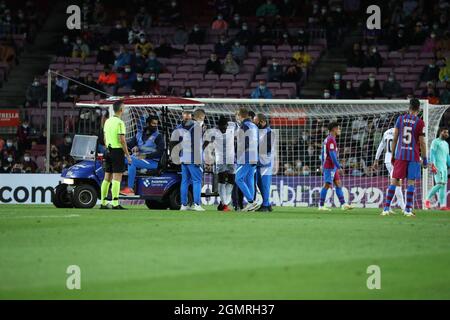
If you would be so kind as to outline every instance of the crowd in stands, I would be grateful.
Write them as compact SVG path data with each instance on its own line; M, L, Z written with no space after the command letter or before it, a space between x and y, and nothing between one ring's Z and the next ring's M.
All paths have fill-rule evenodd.
M361 1L324 1L262 0L258 1L232 0L205 1L214 15L202 17L193 3L170 0L143 1L135 0L113 6L104 1L84 0L82 8L82 29L64 32L55 46L55 60L51 67L55 72L52 84L52 96L58 107L71 106L80 99L104 97L108 94L165 95L177 95L187 97L223 96L261 99L301 97L301 88L324 47L315 42L312 31L323 30L328 48L341 44L346 32L358 27L358 16L366 12ZM415 0L383 2L383 12L394 12L391 16L383 16L383 30L365 30L363 42L354 44L348 55L348 68L358 68L357 74L330 72L330 79L323 91L323 99L390 98L425 97L434 103L448 103L450 67L447 55L450 46L449 39L448 7L442 7L443 1L431 0L426 10ZM413 45L417 47L415 53L430 56L430 62L422 66L412 89L405 87L405 73L399 74L396 69L403 57L407 57ZM307 144L300 148L310 157L283 164L286 174L292 173L306 175L315 173L320 145ZM46 98L46 78L38 74L26 92L25 109L33 110L44 106ZM351 165L365 174L371 174L368 166L352 160ZM23 152L16 161L22 161ZM57 143L54 152L61 145ZM211 88L202 87L207 83ZM62 161L61 166L68 164Z
M45 172L45 157L42 155L45 154L46 134L46 129L41 133L37 132L30 124L28 119L23 119L22 123L17 129L16 135L5 138L0 137L0 173L36 173ZM60 173L64 168L69 167L74 163L70 156L70 152L72 143L72 137L67 134L61 139L55 139L56 143L51 145L50 156L50 173Z
M324 90L324 97L338 99L351 97L368 99L375 98L403 98L413 96L429 100L431 104L449 104L449 98L448 83L450 79L450 25L449 21L450 7L448 1L433 1L425 5L419 1L410 0L406 1L392 1L384 3L387 14L383 21L382 30L365 30L363 42L354 44L347 60L347 73L343 77L338 73L334 73L334 80Z
M299 96L300 88L313 61L313 57L307 51L311 38L310 29L334 29L332 37L336 38L346 24L341 17L342 4L331 5L303 4L291 0L279 1L240 1L218 0L209 3L209 10L216 13L208 25L196 23L185 16L186 4L175 1L153 1L149 3L141 1L134 1L126 6L119 6L113 10L103 1L86 1L82 6L83 17L82 30L67 32L62 35L54 53L58 58L75 59L82 63L97 64L95 68L87 72L76 67L68 73L67 70L58 70L61 75L68 75L79 82L90 86L80 91L80 85L67 85L66 81L54 81L51 86L55 102L72 102L77 100L79 96L92 93L105 97L104 92L111 94L173 94L182 95L185 91L190 96L197 96L196 88L188 84L180 88L174 88L172 84L161 80L160 76L170 72L167 60L173 57L192 57L188 51L189 46L198 46L207 45L216 39L209 55L209 59L205 59L202 72L206 82L208 76L218 75L222 80L222 75L238 76L245 73L249 75L249 82L256 81L250 85L251 91L242 92L238 97L278 97L278 92L273 92L267 87L267 94L254 94L262 87L256 83L261 79L252 79L252 71L246 71L246 61L254 50L260 50L264 46L273 47L268 49L273 51L277 47L288 47L290 56L284 61L269 56L259 57L254 66L265 73L265 80L270 83L293 82L293 86L280 87L280 94L294 98ZM43 89L46 85L41 77L41 85L31 84L27 91L27 106L37 107L41 106L46 95ZM150 30L164 27L177 28L172 34L155 36ZM295 22L294 16L299 22L295 28L289 27L291 19Z
M47 1L40 1L38 5L35 1L19 1L19 3L13 3L10 1L1 0L0 3L0 88L5 80L7 80L10 72L13 67L19 63L19 58L24 49L24 46L28 43L33 43L38 31L42 26L46 16L46 11Z

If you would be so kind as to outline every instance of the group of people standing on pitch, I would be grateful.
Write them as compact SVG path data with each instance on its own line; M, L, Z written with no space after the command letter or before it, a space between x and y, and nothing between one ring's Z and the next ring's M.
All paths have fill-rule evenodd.
M181 184L180 188L181 210L205 211L201 205L201 199L205 149L210 148L218 178L218 185L220 200L218 211L230 211L230 205L233 199L235 210L268 212L273 210L270 203L270 191L274 151L274 137L267 118L264 114L255 114L245 108L240 108L236 113L236 122L229 121L221 116L212 135L205 134L204 122L206 114L202 108L191 112L185 111L182 115L182 121L174 130L171 137L172 161L181 163ZM137 132L132 142L132 154L127 150L130 145L125 139L126 129L121 117L123 110L123 102L117 101L113 103L114 115L104 122L104 138L106 150L103 164L105 176L101 186L101 209L126 209L119 204L119 195L133 196L136 173L138 169L157 169L161 157L166 149L163 137L158 130L158 120L157 116L141 117L137 126ZM128 185L120 191L120 183L127 164L128 168ZM256 201L256 191L258 187L262 196L262 204ZM112 200L109 207L107 198L110 187ZM189 190L192 190L192 202L189 198ZM243 198L247 200L247 205L243 207ZM262 144L264 152L260 152Z
M270 191L273 161L273 138L267 117L262 114L255 114L245 108L240 108L236 113L236 122L229 121L223 116L219 118L216 129L210 134L205 133L204 122L207 113L202 109L197 109L192 114L192 118L187 112L183 113L183 121L172 134L171 140L180 144L181 148L177 149L176 154L172 152L172 160L179 156L181 165L182 177L180 192L181 196L181 211L193 210L198 211L204 211L201 205L201 193L203 177L203 170L205 159L205 151L210 148L218 178L218 189L220 198L219 211L231 211L230 204L233 200L235 210L247 212L251 211L268 212L272 211L270 200ZM262 197L262 203L256 202L256 187L260 190ZM192 185L192 205L190 205L188 197L190 185ZM260 145L265 144L264 152L260 152ZM243 207L242 198L246 199L247 205Z
M431 209L431 199L439 192L439 202L441 210L449 210L446 206L448 173L447 169L450 164L449 147L447 141L450 131L446 128L440 128L438 137L431 143L430 164L427 157L427 147L425 138L426 130L424 121L419 117L420 109L420 101L416 98L411 99L408 113L398 116L395 127L386 131L378 148L373 167L378 168L378 162L383 151L386 150L385 157L385 164L391 180L387 190L382 216L392 215L391 204L395 197L405 216L414 218L413 208L416 182L421 180L421 173L422 167L426 168L430 167L434 176L435 184L426 197L425 205L426 209ZM352 205L346 203L342 190L340 177L343 173L339 164L336 137L340 135L340 127L338 123L330 123L328 127L330 133L323 143L322 162L323 175L325 182L320 194L319 210L327 211L331 210L325 204L327 194L333 183L343 210L353 209ZM407 179L406 202L401 188L403 179Z

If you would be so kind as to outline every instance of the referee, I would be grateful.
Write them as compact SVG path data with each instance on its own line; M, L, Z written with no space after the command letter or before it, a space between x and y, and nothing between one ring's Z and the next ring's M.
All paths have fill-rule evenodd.
M112 185L111 191L112 199L112 209L121 210L126 210L119 203L120 183L121 185L122 175L125 170L125 156L127 157L128 163L131 163L131 158L126 144L125 135L126 131L124 122L120 119L123 112L123 101L116 101L113 105L114 115L105 121L104 126L104 140L107 150L104 159L103 164L105 175L101 187L101 204L100 209L107 209L111 208L107 204L107 197L110 185Z

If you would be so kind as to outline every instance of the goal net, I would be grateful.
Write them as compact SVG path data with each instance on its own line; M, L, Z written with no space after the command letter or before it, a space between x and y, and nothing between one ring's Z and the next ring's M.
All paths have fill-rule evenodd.
M335 120L341 125L342 133L337 139L339 158L344 170L342 180L345 199L356 207L365 208L378 208L383 206L385 194L389 181L388 174L384 161L384 151L381 155L378 168L374 167L376 152L385 131L393 127L398 116L408 111L409 100L262 100L240 99L194 99L204 104L206 115L205 123L208 128L216 127L219 116L225 116L230 121L234 121L234 114L240 107L244 106L256 113L264 113L269 119L271 128L277 130L279 141L270 194L273 205L302 207L317 206L319 201L319 195L323 182L321 171L321 153L322 143L328 134L327 124ZM128 132L127 139L131 139L147 115L156 115L160 120L161 131L169 135L181 121L183 110L193 107L174 106L162 108L158 106L132 106L125 109L124 116ZM428 148L436 136L443 113L449 106L428 105L427 101L422 101L422 116L426 124ZM416 208L422 208L423 198L433 182L428 170L424 170L422 183L417 182L414 202ZM326 199L329 206L339 206L339 200L331 189ZM216 199L204 199L205 204L213 204ZM395 198L392 206L398 205Z

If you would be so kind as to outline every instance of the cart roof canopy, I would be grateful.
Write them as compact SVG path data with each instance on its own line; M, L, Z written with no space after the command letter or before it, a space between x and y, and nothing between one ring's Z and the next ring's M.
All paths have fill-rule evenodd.
M111 106L115 101L122 100L125 106L146 106L150 105L155 106L167 106L190 107L197 107L204 106L204 104L198 101L182 98L177 97L159 96L114 96L106 99L99 100L95 101L79 101L76 105L80 107L107 107Z

